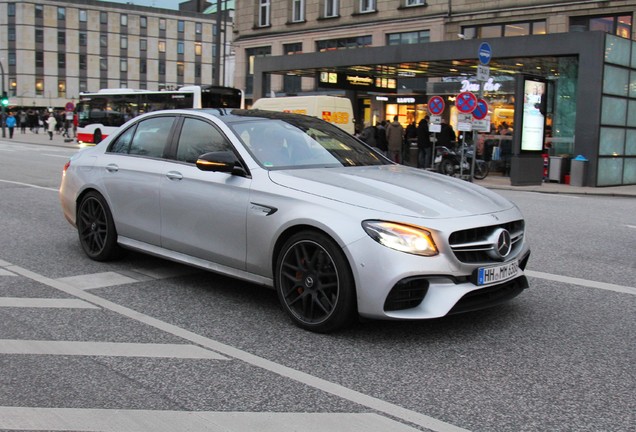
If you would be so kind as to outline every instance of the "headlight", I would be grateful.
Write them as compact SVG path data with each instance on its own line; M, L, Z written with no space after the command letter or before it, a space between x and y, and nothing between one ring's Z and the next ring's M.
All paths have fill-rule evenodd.
M438 254L437 248L430 232L424 229L418 227L389 222L377 221L364 221L361 226L369 236L379 243L389 248L408 253L425 256L433 256Z

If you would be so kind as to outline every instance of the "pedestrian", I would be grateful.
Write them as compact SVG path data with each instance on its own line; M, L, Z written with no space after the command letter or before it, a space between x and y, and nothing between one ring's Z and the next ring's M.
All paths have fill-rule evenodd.
M418 168L422 168L425 169L431 167L432 142L431 142L428 122L430 118L427 114L418 124L417 129L418 160L417 163Z
M376 139L376 143L377 147L383 155L387 156L388 146L386 131L386 121L384 120L376 125L376 132L377 130Z
M74 113L73 118L73 138L77 138L77 131L79 120L78 114L76 113Z
M404 130L403 126L398 121L399 116L395 115L392 122L388 125L386 129L386 133L388 145L388 157L392 160L397 163L401 163L402 159L401 157L402 147L404 139Z
M9 131L9 136L11 140L13 137L14 129L16 125L16 119L12 112L9 112L8 116L6 117L5 124L7 127Z
M50 139L51 141L52 139L53 135L56 130L57 122L55 116L51 113L46 121L47 125L47 129Z
M376 132L377 134L376 127L372 126L370 122L366 122L364 127L359 136L360 139L367 144L372 147L377 147Z
M21 130L21 133L24 134L26 133L26 130L28 119L27 113L23 110L21 110L19 114L19 122Z

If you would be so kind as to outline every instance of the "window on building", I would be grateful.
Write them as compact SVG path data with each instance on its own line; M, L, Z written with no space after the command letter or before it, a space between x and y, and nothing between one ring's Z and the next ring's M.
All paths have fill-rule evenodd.
M36 93L38 96L44 95L44 80L42 79L36 79L35 85Z
M65 7L58 7L57 12L57 19L60 21L64 21L66 18L66 11Z
M365 47L371 46L372 42L372 36L368 35L366 36L346 38L333 39L321 41L316 41L316 49L321 52L342 49L347 49Z
M201 78L202 75L201 74L202 69L201 64L195 64L194 70L195 76L195 78Z
M7 15L10 17L14 17L16 12L16 6L14 2L11 2L7 4Z
M159 75L165 75L166 71L166 65L165 61L162 60L158 62L158 71Z
M202 34L202 23L198 22L196 23L195 24L195 34Z
M359 12L362 13L375 12L376 10L376 0L359 0Z
M44 30L42 29L37 29L36 27L35 32L35 42L38 43L43 43L44 41Z
M146 51L147 49L147 39L140 39L140 51Z
M88 87L87 86L87 82L84 80L80 80L79 83L79 91L82 92L86 92Z
M65 69L66 67L66 53L64 52L58 52L58 69Z
M271 5L270 0L259 0L258 17L258 27L266 27L270 26L270 15Z
M197 41L194 45L194 49L196 57L197 56L201 56L202 54L202 43L198 42Z
M140 28L147 28L147 17L145 16L141 16L140 19Z
M107 71L108 69L108 59L103 57L100 57L99 61L100 65L100 70L103 71Z
M79 44L81 46L86 46L87 44L87 33L83 31L78 32Z
M177 62L177 76L179 77L183 77L184 75L185 66L183 62Z
M87 68L87 56L84 54L80 54L79 57L78 61L79 65L79 70L81 71L85 71Z
M120 88L128 88L128 82L126 81L120 81Z
M7 36L9 41L15 41L16 39L16 31L15 27L11 25L11 26L8 27L8 31Z
M66 32L62 30L58 30L57 37L58 45L62 46L66 44Z
M63 80L59 80L58 83L58 97L61 98L65 98L66 96L66 82Z
M422 43L426 43L430 42L430 31L426 30L422 30L424 31L419 31L399 33L387 34L387 45L417 44Z
M632 25L633 21L631 15L610 15L608 16L580 17L572 17L570 20L570 31L590 31L599 30L622 37L632 39Z
M36 51L35 54L35 64L36 68L43 68L44 66L44 53L41 51Z
M416 6L422 6L426 4L425 0L406 0L405 6L406 5L407 7Z
M325 17L337 17L339 14L339 0L324 0L324 4L323 15Z
M283 91L288 94L299 93L302 89L302 77L295 75L285 75L283 81ZM285 44L283 48L285 55L302 54L302 43L291 43L289 44Z
M128 64L127 59L120 59L120 72L127 72L128 70Z
M106 25L107 23L108 25L108 12L102 11L100 13L100 24Z
M35 7L35 18L43 18L44 13L43 8L44 10L43 5L39 4L36 4Z
M145 59L140 59L139 67L140 71L139 69L140 74L146 74L147 72L147 60Z
M15 78L9 78L9 87L10 95L13 96L17 96L17 79Z
M128 25L128 15L126 14L121 14L120 17L120 25L125 27L126 26Z
M182 20L178 20L177 25L177 29L179 33L183 33L185 30L185 22Z
M257 57L265 57L271 55L271 47L266 47L251 48L246 50L247 63L246 66L246 93L253 93L254 64L254 62ZM265 84L265 93L268 93L270 85L271 80L267 80Z
M291 21L294 22L303 22L305 19L305 0L292 0L292 14Z
M128 40L127 36L121 36L120 39L120 49L126 50L127 48L128 50Z
M158 44L158 51L162 53L165 53L166 51L166 42L164 41L159 41Z
M87 22L87 12L88 11L80 9L82 10L79 10L79 21L82 22Z
M184 42L178 42L177 45L177 54L184 54Z
M105 34L100 34L100 47L107 47L108 45L108 36Z
M159 21L159 28L161 31L165 31L166 29L166 19L162 18Z
M100 79L100 81L99 88L102 89L109 88L108 80L104 79Z
M11 66L15 66L16 64L16 55L15 51L9 51L8 54L8 65Z
M482 38L507 37L543 34L547 34L547 25L545 20L540 21L518 22L513 23L497 24L478 26L467 26L462 28L462 33L466 39Z

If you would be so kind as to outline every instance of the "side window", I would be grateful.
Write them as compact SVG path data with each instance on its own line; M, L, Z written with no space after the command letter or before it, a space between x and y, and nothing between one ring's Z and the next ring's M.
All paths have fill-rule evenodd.
M185 118L179 139L176 158L180 161L191 163L195 163L200 155L210 152L231 150L231 146L223 134L212 125L204 121L191 118Z
M146 120L139 122L130 146L129 154L159 158L163 157L164 151L174 121L174 117L166 117L162 116Z
M129 152L130 144L136 128L135 127L131 127L120 136L119 136L115 142L111 145L110 152L115 153L119 153L126 154Z

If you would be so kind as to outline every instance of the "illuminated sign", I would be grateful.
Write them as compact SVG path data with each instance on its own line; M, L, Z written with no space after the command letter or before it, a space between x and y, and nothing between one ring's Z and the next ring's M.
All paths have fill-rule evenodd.
M318 79L320 87L326 87L353 90L362 90L376 92L395 92L397 88L397 80L393 78L383 78L357 74L345 74L333 72L320 72Z

